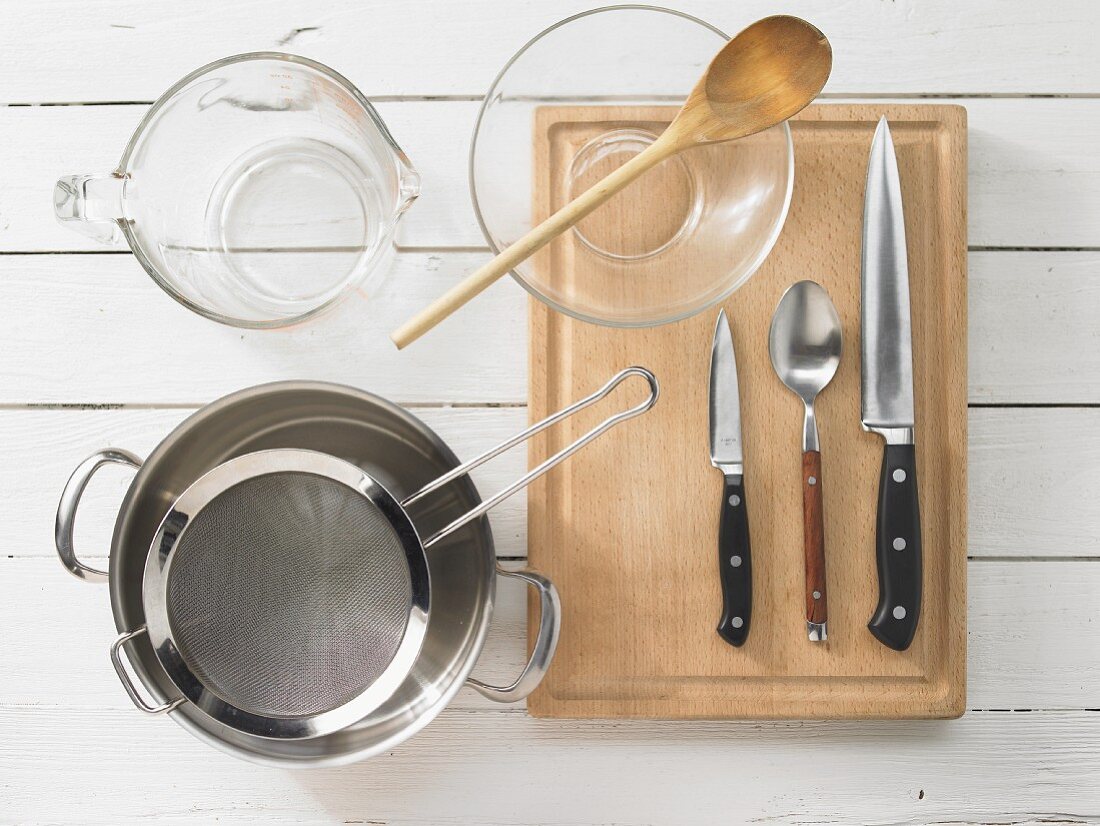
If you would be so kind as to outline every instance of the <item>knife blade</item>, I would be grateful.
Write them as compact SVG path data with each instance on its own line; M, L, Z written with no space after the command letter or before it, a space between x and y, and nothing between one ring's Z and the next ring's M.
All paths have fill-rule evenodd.
M915 456L915 427L909 278L902 197L895 149L888 123L883 116L876 129L868 163L864 210L861 286L862 337L861 388L861 420L864 429L884 437L884 450L880 473L876 525L876 558L879 588L878 606L867 627L886 646L901 651L910 647L919 621L922 593L922 550Z
M723 309L717 318L711 353L709 387L709 427L711 464L723 473L724 482L720 511L718 542L718 565L722 594L722 612L717 629L718 634L734 647L743 645L749 633L752 603L752 578L749 528L744 486L744 471L739 390L735 354L732 335L726 314Z

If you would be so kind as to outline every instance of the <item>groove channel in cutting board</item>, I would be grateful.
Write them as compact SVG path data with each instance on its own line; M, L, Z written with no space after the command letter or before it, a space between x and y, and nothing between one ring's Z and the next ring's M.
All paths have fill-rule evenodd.
M754 607L751 633L744 648L731 648L714 633L720 606L716 548L721 474L708 463L706 370L717 307L677 324L641 329L615 329L575 321L531 300L529 413L534 421L586 394L627 364L647 365L662 382L662 398L650 413L616 428L531 488L528 500L529 563L552 579L560 590L564 612L560 645L549 674L527 705L534 716L697 718L878 718L958 716L965 705L966 585L966 115L958 105L813 105L791 123L795 146L795 187L790 213L773 253L751 280L723 303L731 321L740 375L748 503L754 566ZM860 252L865 167L876 120L884 113L891 122L902 179L910 262L924 559L924 605L918 634L908 652L894 652L876 642L865 627L877 600L873 537L881 441L860 428ZM836 378L819 398L830 615L828 643L809 643L804 628L800 446L801 408L771 372L766 337L772 311L786 286L804 277L819 281L830 291L843 323L844 353ZM614 125L668 123L675 109L660 107L544 107L535 116L535 214L543 215L563 204L562 171L578 147ZM537 261L539 266L568 267L561 278L598 277L598 259L568 234ZM538 462L607 415L611 407L597 407L538 437L531 445L530 462ZM646 214L609 211L610 221L646 221ZM531 634L539 619L532 605ZM691 258L672 256L681 267Z

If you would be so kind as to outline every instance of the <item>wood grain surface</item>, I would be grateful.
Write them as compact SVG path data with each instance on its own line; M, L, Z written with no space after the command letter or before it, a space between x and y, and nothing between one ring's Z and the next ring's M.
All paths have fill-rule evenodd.
M722 304L731 320L740 377L746 489L754 553L754 625L746 645L733 650L714 635L712 619L717 598L714 504L722 479L708 461L706 379L714 312L706 312L672 326L627 330L585 325L531 304L530 416L538 418L596 387L618 368L635 363L650 367L662 382L662 399L651 413L620 428L531 489L528 502L529 559L556 582L563 597L564 617L557 660L527 707L537 716L699 718L800 718L948 717L960 715L965 703L966 401L965 111L959 107L920 105L817 105L792 122L798 173L789 218L772 254L751 280ZM919 465L929 483L922 488L926 555L923 622L908 652L883 648L863 627L875 606L874 522L881 443L859 427L860 246L866 161L875 122L884 113L892 124L901 172L910 260ZM817 280L830 292L842 321L846 351L835 379L817 400L824 475L825 542L830 555L831 618L827 644L809 643L805 633L799 436L802 409L773 375L765 346L770 315L783 289L803 277ZM551 209L564 197L552 170L570 147L628 119L652 122L659 114L651 108L609 113L557 108L551 116L571 129L538 129L535 144L552 173L536 191L540 208ZM595 411L532 442L530 459L536 462L607 413ZM578 248L548 260L571 263L566 283L601 274L598 257Z
M969 181L969 242L974 248L1097 247L1096 227L1100 226L1100 153L1092 151L1100 126L1100 96L1084 97L962 97L949 100L967 108L970 146ZM101 251L104 247L54 220L51 189L60 174L114 169L129 137L149 107L146 103L104 106L0 106L0 132L11 156L21 160L7 169L0 193L0 252ZM375 107L422 176L422 194L397 227L399 243L406 248L488 248L476 218L468 184L468 143L480 106L479 100L382 101ZM499 162L520 166L530 162L531 145L512 146Z
M827 622L827 584L823 502L822 459L819 451L805 451L802 455L803 547L804 551L806 619L808 623L822 624Z

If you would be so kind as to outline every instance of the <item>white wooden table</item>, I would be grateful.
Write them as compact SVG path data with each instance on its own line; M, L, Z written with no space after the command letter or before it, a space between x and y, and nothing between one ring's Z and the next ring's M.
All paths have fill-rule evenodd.
M347 769L290 773L243 764L198 743L168 720L150 720L133 709L106 662L113 631L106 588L81 584L62 571L53 551L51 520L61 486L79 458L107 444L145 452L193 409L236 388L274 379L308 377L356 384L406 404L466 456L517 429L526 418L524 292L502 282L415 348L395 353L385 332L487 257L466 192L466 151L480 95L512 51L547 24L588 5L577 0L390 1L244 0L217 3L57 0L5 5L0 40L0 455L0 821L73 823L278 821L376 823L1041 823L1100 822L1100 409L1100 5L1094 0L847 0L681 0L680 6L731 32L764 14L789 10L816 22L831 37L837 57L828 99L946 99L968 107L970 124L969 712L958 721L902 723L662 723L537 721L464 691L436 723L395 752ZM381 295L290 333L251 333L224 328L190 315L158 291L127 252L106 253L54 223L49 194L58 173L109 170L149 102L186 71L227 53L285 48L337 67L371 97L424 176L424 193L402 229L400 254ZM493 634L478 674L504 676L523 662L523 592L505 582ZM94 483L76 538L102 557L127 478L119 472ZM493 516L500 555L517 559L526 553L523 499ZM516 474L523 457L515 454L478 477L485 490Z

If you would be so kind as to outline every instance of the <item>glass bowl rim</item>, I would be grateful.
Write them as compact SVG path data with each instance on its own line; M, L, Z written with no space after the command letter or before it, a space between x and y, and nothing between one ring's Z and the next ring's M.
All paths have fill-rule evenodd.
M719 295L694 309L678 311L663 317L638 321L628 320L614 320L584 313L552 299L526 280L514 267L508 274L531 295L552 309L574 319L602 326L617 328L649 328L677 322L695 315L723 301L753 276L771 252L785 224L792 199L794 184L794 161L793 142L788 120L781 125L786 141L788 170L784 201L774 229L747 271L747 275L736 281ZM483 98L476 118L468 156L468 181L473 209L481 232L494 256L502 252L491 236L480 206L474 171L474 162L483 121L494 92L515 63L533 46L555 30L580 19L600 13L622 11L650 11L679 17L702 26L728 41L731 37L720 29L697 16L678 10L651 4L613 4L594 8L571 15L552 24L532 37L510 57L495 76Z
M131 175L130 165L137 148L160 113L172 98L195 80L225 66L256 61L271 61L299 65L326 77L349 93L366 112L386 143L410 170L414 168L371 102L349 79L326 64L297 54L269 50L237 53L208 62L190 71L161 93L143 116L129 137L121 158L113 173L117 177L125 179ZM260 319L250 319L228 314L201 304L186 296L164 278L149 257L130 221L119 219L118 224L125 240L138 262L154 282L174 301L202 317L227 326L240 329L276 329L294 326L326 313L361 285L367 274L344 284L336 294L310 308L290 316ZM382 239L383 244L391 242L395 234L397 221L393 221Z

